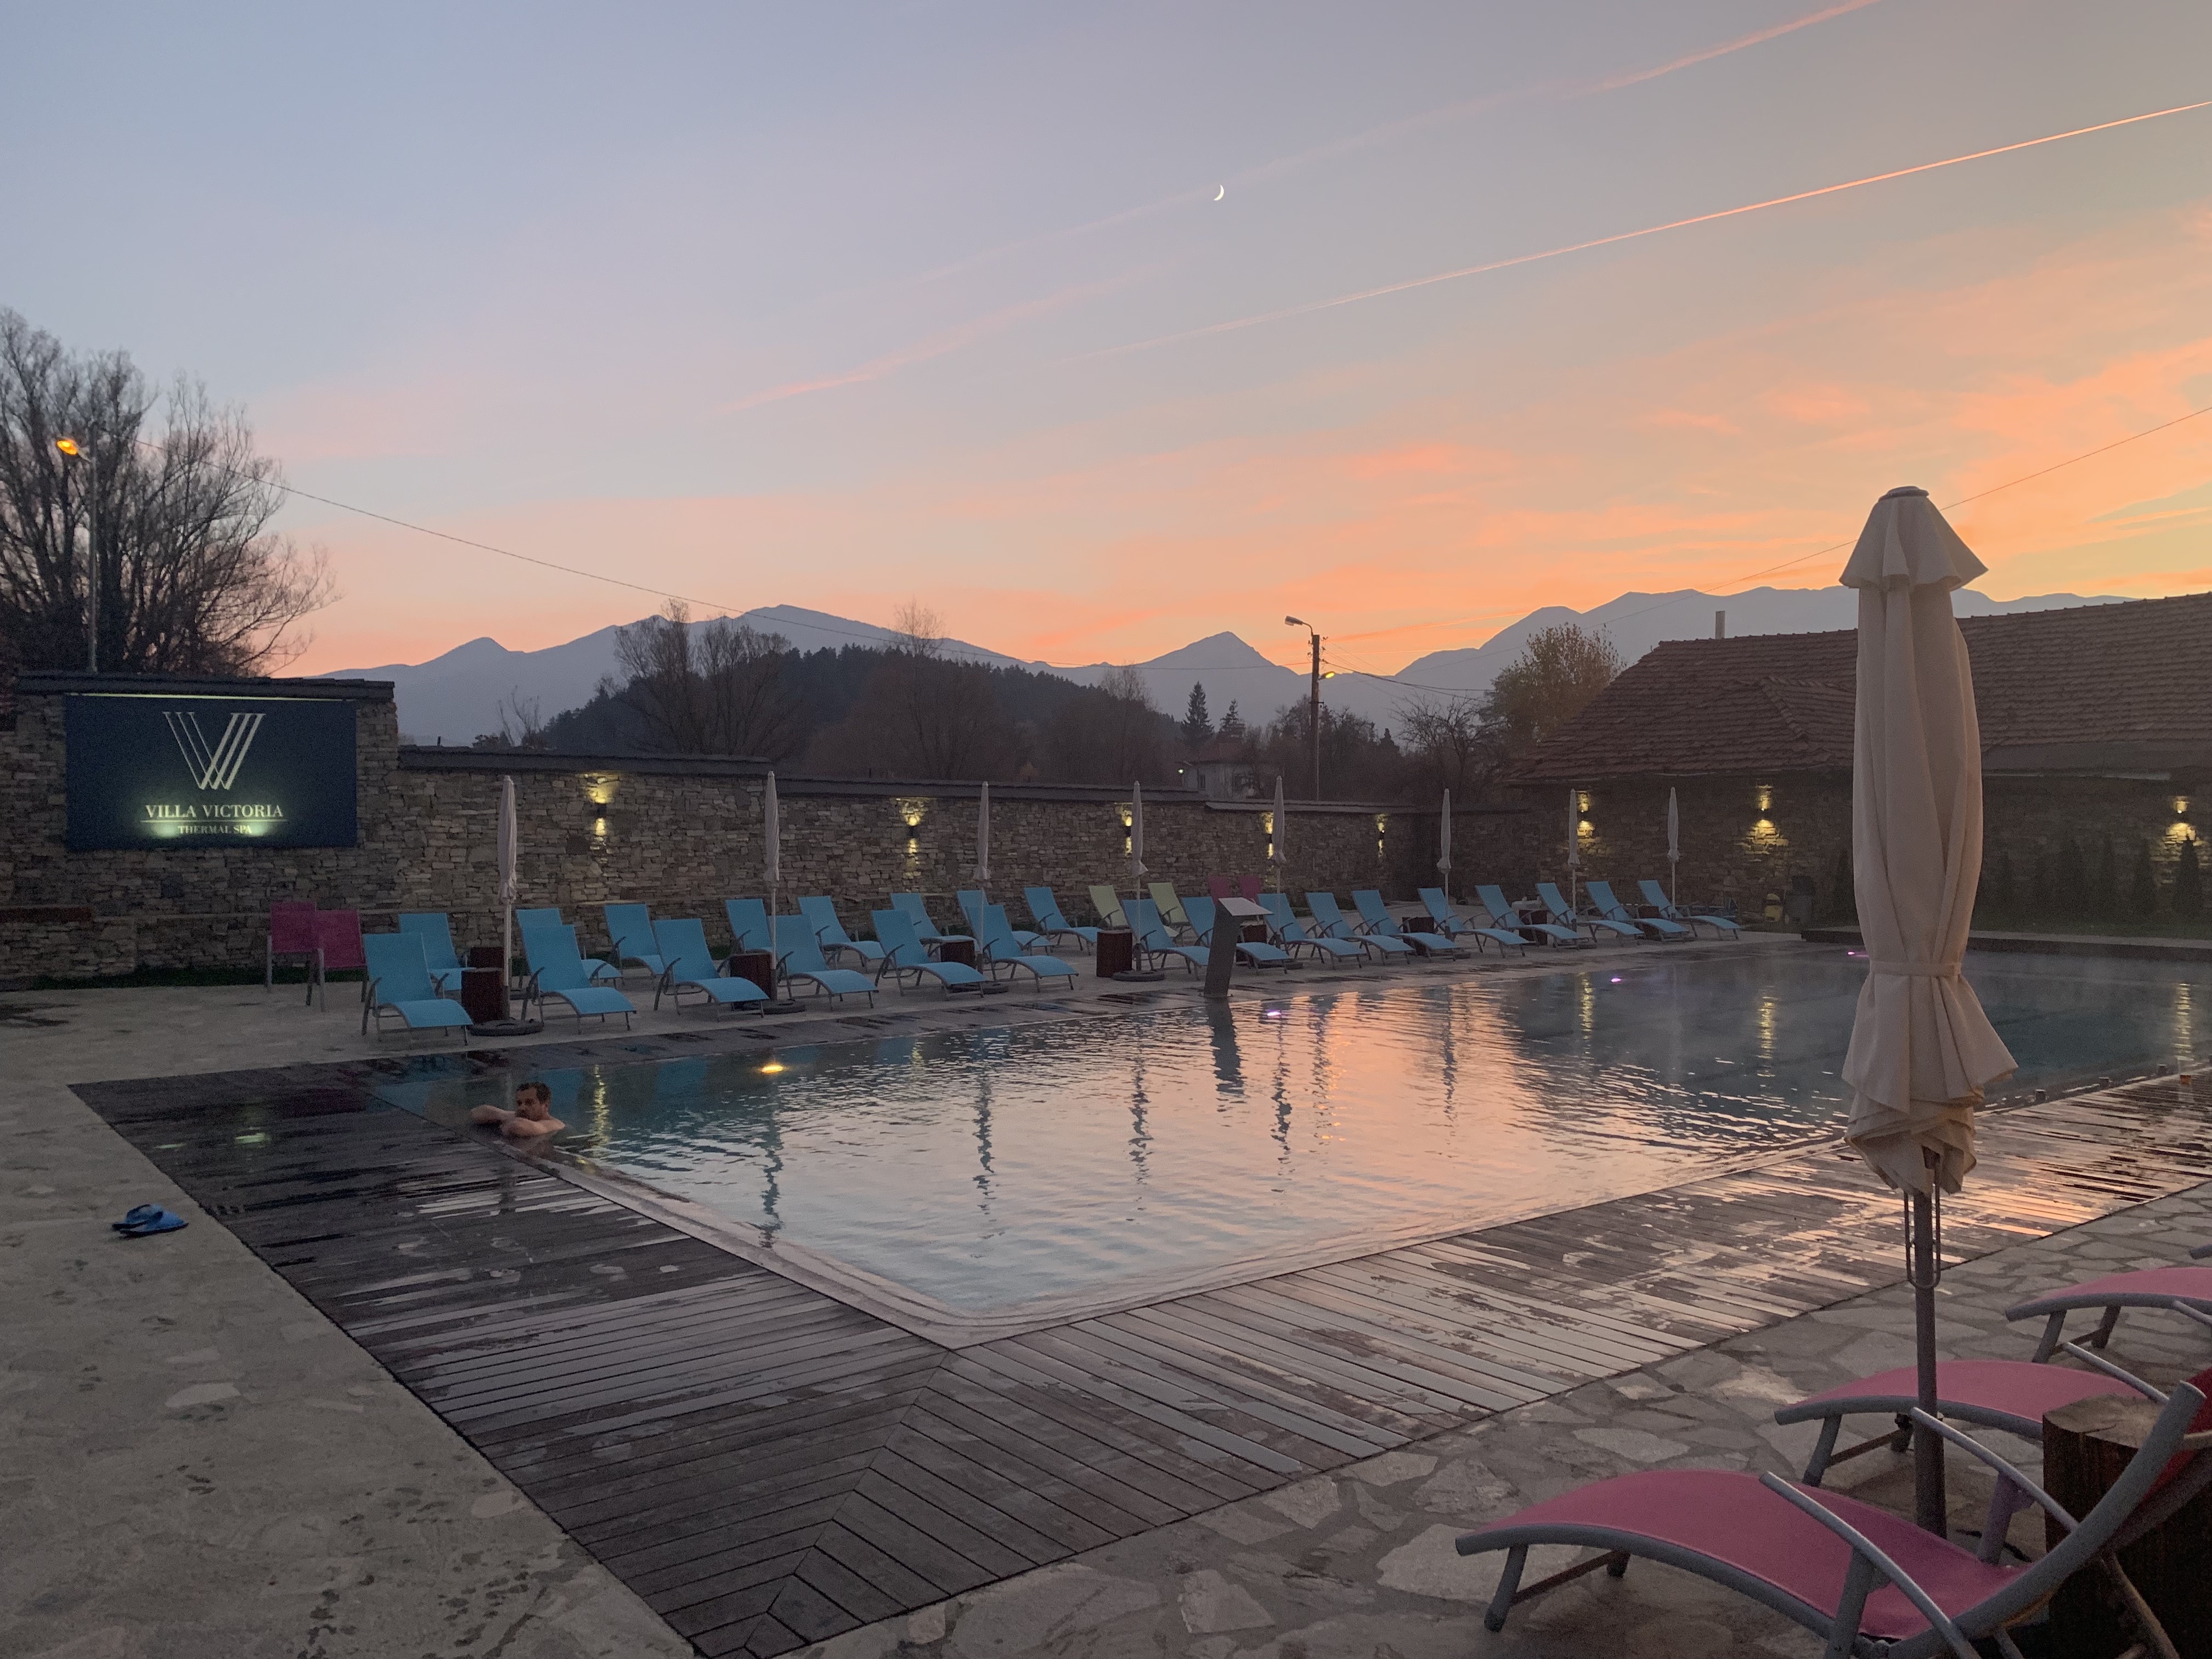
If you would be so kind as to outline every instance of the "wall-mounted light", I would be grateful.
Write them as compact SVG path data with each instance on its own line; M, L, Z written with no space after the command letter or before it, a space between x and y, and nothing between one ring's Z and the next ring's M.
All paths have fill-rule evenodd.
M1771 810L1772 790L1771 786L1761 784L1757 787L1756 800L1758 811L1763 817Z
M2176 818L2186 819L2190 813L2190 799L2185 796L2176 796L2172 801L2172 809Z

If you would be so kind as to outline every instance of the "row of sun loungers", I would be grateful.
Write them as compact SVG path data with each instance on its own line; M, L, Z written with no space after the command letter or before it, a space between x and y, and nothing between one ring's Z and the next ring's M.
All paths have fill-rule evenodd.
M1495 884L1477 886L1478 915L1463 915L1440 888L1420 889L1427 925L1401 922L1375 889L1355 890L1349 915L1332 892L1306 893L1307 918L1295 915L1285 893L1261 890L1256 878L1215 878L1208 896L1182 897L1168 882L1151 883L1147 896L1126 898L1107 885L1089 889L1103 926L1132 930L1139 967L1178 963L1192 974L1208 964L1220 898L1249 896L1266 911L1267 939L1238 939L1237 959L1249 968L1286 968L1300 957L1342 963L1462 955L1468 947L1523 952L1531 941L1567 947L1610 938L1687 939L1699 926L1733 933L1730 918L1678 911L1653 881L1641 884L1647 915L1631 912L1602 880L1588 884L1591 909L1578 913L1552 883L1537 884L1546 920L1524 921ZM1101 927L1070 923L1049 887L1024 890L1034 929L1019 928L978 889L957 894L969 933L941 933L918 893L893 894L889 908L872 912L873 938L854 938L827 895L800 897L797 915L772 917L761 898L728 898L724 912L736 951L769 951L777 987L828 997L874 996L886 979L901 989L928 981L955 991L1025 974L1034 985L1075 978L1075 968L1050 951L1061 942L1094 950ZM713 954L698 919L653 919L647 904L623 902L603 906L610 945L605 957L587 956L556 908L520 908L515 914L528 975L520 992L524 1014L554 1004L575 1018L629 1017L636 1008L622 988L627 972L641 969L654 980L654 1006L691 1000L724 1008L769 1007L777 997ZM367 936L363 1029L466 1029L457 996L463 969L444 913L404 913L395 934ZM974 945L976 964L945 958L943 947L953 939Z

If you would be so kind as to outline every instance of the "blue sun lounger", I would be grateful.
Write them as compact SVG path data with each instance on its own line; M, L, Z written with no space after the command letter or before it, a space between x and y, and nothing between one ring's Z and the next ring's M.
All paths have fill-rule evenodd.
M1352 896L1357 909L1368 932L1374 936L1402 939L1429 955L1461 955L1462 948L1455 937L1433 932L1407 930L1389 912L1378 890L1354 890Z
M889 975L903 993L909 981L917 983L925 976L936 979L947 992L974 990L984 983L986 976L975 968L962 963L933 960L908 916L894 908L871 912L877 936L886 950L878 979Z
M1662 917L1638 917L1617 899L1607 880L1592 880L1584 884L1592 906L1600 917L1619 923L1626 922L1649 933L1652 938L1686 943L1692 936L1692 930L1681 923Z
M960 890L956 895L957 902L975 937L980 941L981 924L981 913L988 902L983 890ZM1025 951L1047 944L1042 934L1013 928L1009 921L1006 926Z
M1182 902L1198 942L1211 950L1217 921L1217 902L1210 896L1194 896ZM1289 968L1291 958L1287 951L1272 943L1239 939L1235 949L1238 958L1249 965Z
M1066 921L1050 888L1042 886L1024 887L1024 897L1036 927L1048 939L1055 940L1068 936L1076 937L1083 948L1095 950L1099 930L1095 927L1073 925Z
M1639 881L1638 886L1645 902L1667 919L1692 925L1703 924L1711 926L1717 933L1734 937L1740 933L1739 924L1732 919L1708 914L1692 914L1677 906L1667 897L1664 889L1656 880L1647 878Z
M572 944L576 939L573 927L564 922L558 907L517 908L514 914L517 933L526 942L532 929L542 926L569 927ZM592 982L618 982L621 977L620 970L613 964L597 957L581 958Z
M1496 942L1503 949L1511 947L1525 955L1526 941L1517 933L1496 926L1481 926L1468 921L1457 912L1443 890L1433 887L1422 887L1418 893L1439 931L1452 939L1474 938L1480 954L1485 948L1486 942Z
M593 982L586 959L580 957L572 925L540 923L523 933L525 955L532 973L524 992L525 1008L534 1002L541 1006L549 999L562 1000L569 1009L580 1026L586 1014L602 1018L620 1013L627 1029L635 1007L622 992Z
M813 930L817 941L828 954L849 952L868 964L880 964L885 952L879 941L854 939L849 935L836 912L834 900L828 896L799 898L799 910Z
M1371 950L1379 957L1413 957L1413 946L1404 940L1364 932L1344 915L1333 892L1310 891L1305 895L1308 908L1319 931L1327 937L1352 943L1364 951Z
M447 913L401 913L397 919L399 933L418 938L422 948L428 973L437 993L441 995L459 992L463 964L459 961Z
M363 934L368 979L362 1016L362 1034L368 1034L373 1019L377 1036L384 1035L386 1016L396 1018L407 1030L456 1029L465 1040L471 1019L459 1002L441 994L432 978L419 935L410 931L386 934Z
M1303 947L1317 957L1325 957L1337 961L1364 959L1366 953L1358 945L1308 931L1292 913L1287 896L1279 891L1264 891L1258 901L1267 911L1276 942L1291 955Z
M673 919L654 923L655 939L664 966L656 987L654 1006L657 1012L665 994L680 1011L686 991L705 998L710 1004L726 1007L754 1005L764 1014L770 999L751 979L728 975L726 962L717 962L708 946L702 922L696 919Z
M1587 929L1594 944L1601 928L1622 937L1641 939L1644 935L1632 924L1587 915L1577 915L1553 882L1538 882L1537 896L1545 906L1553 924L1569 927L1581 927Z
M933 948L949 937L960 937L941 933L928 914L921 895L918 893L895 893L890 896L892 908L907 917L916 936L925 946Z
M1174 941L1160 918L1156 902L1150 899L1132 898L1122 901L1123 912L1133 932L1134 948L1149 969L1161 959L1169 957L1182 960L1188 973L1193 973L1209 961L1209 954L1203 945L1185 945Z
M996 978L1001 967L1010 975L1025 969L1030 973L1038 991L1046 978L1065 978L1073 988L1077 971L1073 966L1048 954L1029 952L1009 924L1003 907L994 904L981 905L975 916L978 948Z
M1495 884L1479 884L1476 890L1478 900L1500 930L1536 933L1559 946L1578 946L1584 942L1581 934L1573 927L1548 923L1525 923L1519 921L1516 911L1504 896L1501 887Z
M765 902L759 898L725 898L726 915L736 949L750 951L770 949L769 921Z
M795 915L776 917L777 945L782 954L778 968L787 983L800 980L811 983L833 1003L849 994L866 995L872 1005L877 987L875 980L855 970L830 967L804 917Z
M633 902L609 902L602 907L611 945L611 957L618 969L633 963L643 967L657 980L666 967L659 947L648 905Z

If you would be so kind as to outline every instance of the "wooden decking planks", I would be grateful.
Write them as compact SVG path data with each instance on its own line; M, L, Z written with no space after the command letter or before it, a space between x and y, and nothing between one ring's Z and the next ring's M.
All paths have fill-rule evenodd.
M1425 1243L950 1351L375 1099L361 1067L289 1070L82 1088L84 1097L706 1654L773 1655L1524 1402L1850 1297L1899 1277L1898 1205L1860 1166L1823 1149L1644 1195ZM1984 1121L1981 1164L1946 1221L1954 1255L1976 1255L2212 1178L2212 1128L2170 1084L2009 1110Z

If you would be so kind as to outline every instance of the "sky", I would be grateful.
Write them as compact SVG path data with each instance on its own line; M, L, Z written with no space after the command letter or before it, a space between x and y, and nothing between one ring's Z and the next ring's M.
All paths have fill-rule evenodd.
M1051 662L1137 661L1224 629L1301 665L1308 617L1340 665L1380 672L1487 635L1540 604L1586 607L1626 591L1832 581L1872 500L1902 482L1953 502L2212 404L2212 109L2197 109L1541 258L1531 255L2212 99L2212 8L2167 0L1676 0L1676 3L762 4L247 6L6 9L11 57L41 67L0 102L12 211L0 219L0 300L78 349L125 348L157 379L187 371L244 409L298 489L635 586L563 574L298 499L280 527L329 556L342 597L315 618L302 672L422 659L479 635L534 649L687 597L702 613L790 603L878 623L915 599L961 638ZM2057 591L2148 596L2212 588L2212 414L1956 509L1996 598Z

